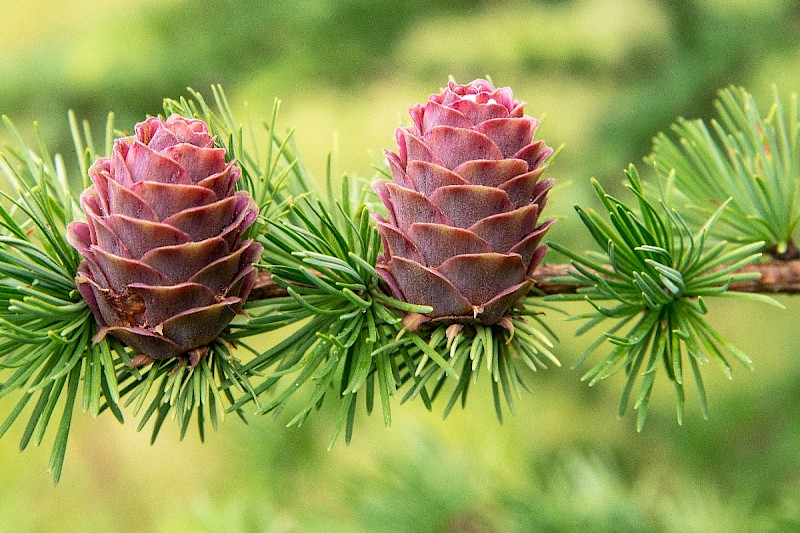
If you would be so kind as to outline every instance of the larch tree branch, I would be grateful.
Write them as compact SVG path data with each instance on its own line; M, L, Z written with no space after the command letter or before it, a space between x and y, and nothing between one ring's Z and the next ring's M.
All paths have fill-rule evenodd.
M768 294L800 294L800 259L786 260L775 259L768 262L749 265L739 269L734 273L759 273L760 277L755 280L734 282L729 286L729 291ZM534 273L534 277L537 281L535 287L545 295L566 294L571 294L576 292L579 286L565 281L573 267L569 264L545 263L538 266ZM257 279L249 297L249 301L269 299L288 296L288 292L274 281L267 270L260 270Z

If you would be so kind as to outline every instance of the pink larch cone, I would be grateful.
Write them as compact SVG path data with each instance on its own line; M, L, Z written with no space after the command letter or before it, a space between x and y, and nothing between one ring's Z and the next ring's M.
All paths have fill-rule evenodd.
M464 86L451 82L441 94L432 95L427 103L410 108L413 125L396 129L398 153L387 153L393 180L375 182L374 187L388 210L388 220L378 217L378 226L384 242L384 256L378 260L378 270L398 298L409 303L431 306L434 310L426 317L416 317L415 324L428 320L439 322L494 324L504 316L534 283L532 273L547 251L540 241L554 221L537 222L553 180L539 180L545 168L542 163L553 151L541 141L531 142L539 121L523 114L524 103L513 99L511 88L494 89L486 80L477 80Z
M97 339L110 334L134 349L145 361L187 356L194 364L242 308L255 280L254 264L260 256L262 246L241 236L259 214L255 203L245 192L233 192L241 171L233 162L226 162L226 150L216 147L204 121L173 115L165 122L156 116L136 125L135 135L116 139L111 158L100 158L88 170L93 184L83 192L80 200L88 222L73 222L68 229L68 238L84 257L79 267L76 283L99 325Z

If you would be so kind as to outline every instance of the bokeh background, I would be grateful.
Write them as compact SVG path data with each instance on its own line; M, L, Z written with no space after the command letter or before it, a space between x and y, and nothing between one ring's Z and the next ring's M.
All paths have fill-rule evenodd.
M574 338L575 325L554 314L550 319L562 339L556 350L565 366L531 376L534 392L517 401L517 414L497 423L487 388L475 389L467 406L442 421L441 411L395 402L392 429L384 429L381 417L360 415L352 444L325 448L335 422L333 408L325 407L301 428L284 428L290 416L251 418L249 427L232 417L202 445L192 433L181 443L174 428L166 428L153 447L128 412L128 423L76 413L62 482L55 488L45 471L51 443L18 454L19 426L0 439L0 531L343 531L787 531L800 529L800 300L783 297L786 312L755 304L712 302L711 322L755 360L754 373L738 367L731 382L711 362L705 370L712 417L702 420L694 393L687 394L688 413L683 428L675 424L673 393L668 382L657 385L645 430L636 434L634 416L616 417L621 376L589 389L569 367L587 341ZM594 175L611 191L621 191L622 169L648 155L653 134L666 130L677 116L710 118L717 89L744 84L767 108L773 83L785 94L800 89L800 4L795 0L557 0L544 1L302 0L237 1L139 0L0 0L0 113L10 116L26 136L36 119L50 147L71 154L66 115L69 108L101 129L107 112L114 111L121 129L160 111L162 98L184 96L188 85L210 96L210 84L221 82L236 110L265 119L276 96L284 100L279 124L293 128L306 167L322 177L327 152L333 151L336 172L371 177L384 149L394 147L393 130L404 119L408 107L442 88L450 75L463 82L487 75L528 102L528 113L544 119L538 132L551 146L566 146L550 172L561 184L547 209L563 218L549 237L579 250L589 245L571 206L594 204L588 179ZM4 418L17 398L2 398L0 410Z

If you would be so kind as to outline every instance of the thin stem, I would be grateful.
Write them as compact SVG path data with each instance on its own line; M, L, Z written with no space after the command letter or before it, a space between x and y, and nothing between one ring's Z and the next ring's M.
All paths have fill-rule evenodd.
M800 294L800 258L786 261L776 259L769 262L749 265L732 272L731 276L738 274L760 273L760 277L754 280L732 282L728 291L739 292L773 294ZM539 265L535 271L533 276L536 280L535 288L545 295L564 294L570 294L575 293L579 286L569 283L569 272L576 272L570 264L556 264L548 263ZM267 271L260 270L249 297L249 301L269 299L288 296L288 292L282 287L275 283Z
M728 291L739 292L774 294L800 294L800 258L786 261L776 259L766 263L751 264L734 271L729 275L759 273L760 277L754 280L732 282ZM535 271L533 277L537 280L535 288L547 295L575 293L578 287L568 283L569 272L576 272L570 264L541 264ZM725 265L721 265L718 269L723 269Z

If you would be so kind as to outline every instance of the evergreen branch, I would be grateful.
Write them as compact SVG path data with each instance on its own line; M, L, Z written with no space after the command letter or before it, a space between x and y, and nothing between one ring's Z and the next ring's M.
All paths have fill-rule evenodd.
M374 266L379 248L379 238L361 198L355 196L345 175L339 199L322 201L306 195L288 203L286 216L277 221L270 221L268 229L259 238L264 247L263 262L264 271L259 275L246 308L249 315L248 321L233 324L228 339L237 342L245 337L310 319L276 345L259 354L244 367L246 373L261 373L269 369L269 374L255 389L255 397L242 397L232 408L241 408L252 400L260 414L281 412L301 390L308 395L287 424L300 424L332 394L340 400L339 414L330 443L343 431L347 442L352 438L358 397L363 397L367 413L371 412L377 391L386 425L391 423L390 399L409 372L401 351L409 342L394 340L401 328L399 313L393 307L393 299L383 295ZM259 397L285 380L288 384L266 403L260 403ZM388 352L383 348L391 344L399 349ZM328 172L328 191L332 188Z
M560 364L553 351L553 333L539 312L551 301L587 300L594 310L572 318L587 320L577 334L611 323L575 364L581 364L607 339L612 351L582 376L592 385L623 369L627 376L620 403L621 415L632 400L641 430L659 365L676 387L678 422L682 421L687 360L700 395L702 413L708 412L699 366L713 358L730 377L732 357L748 368L752 361L707 323L705 297L739 295L769 301L765 294L800 293L800 259L795 232L800 222L797 97L787 116L778 97L765 119L744 90L721 92L719 123L678 121L678 143L659 136L651 159L670 194L708 216L708 222L694 234L678 212L649 201L634 166L626 174L637 205L632 208L593 183L607 216L589 209L575 208L602 252L583 256L555 243L551 246L571 259L570 265L541 264L532 275L537 281L532 293L494 326L454 324L409 331L400 320L404 313L427 313L431 309L394 300L375 269L382 242L368 211L369 200L344 178L339 199L334 200L329 158L325 200L317 199L297 153L291 132L276 134L278 101L263 129L267 142L237 122L221 87L215 85L213 110L199 93L190 90L191 97L165 101L164 111L202 118L243 173L238 185L253 197L261 209L259 221L247 231L265 247L260 271L246 306L247 316L237 318L201 359L187 366L184 358L157 361L140 368L141 358L112 337L97 339L97 326L74 284L80 257L64 236L77 211L62 158L50 156L35 127L36 149L27 146L7 117L3 120L13 142L0 158L0 168L14 191L1 194L0 218L0 397L17 392L21 398L0 427L2 437L34 399L19 447L41 443L58 405L62 407L49 464L56 482L61 475L75 403L96 416L107 408L122 422L120 405L131 406L141 429L151 422L153 441L169 416L177 420L182 438L193 420L203 440L207 420L215 430L227 411L244 418L244 406L252 402L258 414L282 412L302 389L307 396L288 424L300 424L329 397L339 399L339 413L330 444L344 431L346 442L352 438L358 399L370 414L378 396L385 425L391 424L391 398L407 385L403 401L419 397L429 409L437 398L446 397L445 417L459 400L463 407L483 368L490 379L496 413L501 421L505 407L514 413L514 397L529 389L528 372ZM88 122L81 127L71 113L70 124L85 186L89 164L98 154ZM296 328L282 341L260 354L244 343L250 337L289 326ZM708 235L718 228L739 245L709 244ZM113 115L109 115L105 137L105 154L113 147ZM236 345L255 354L245 365L232 355ZM772 254L772 261L759 262L762 250ZM267 400L263 399L280 384L286 385Z
M727 357L734 357L747 367L751 366L750 359L713 329L703 316L708 312L703 299L710 296L735 296L729 289L734 284L750 284L757 280L758 272L754 270L764 243L735 246L717 245L706 249L706 237L714 221L722 217L727 201L709 219L697 233L691 233L687 225L677 213L666 208L656 209L646 198L636 169L632 165L626 173L629 187L637 198L639 213L609 195L596 183L595 188L608 214L609 223L592 211L578 209L585 223L607 257L598 271L598 262L587 260L557 244L550 245L573 259L571 268L552 269L568 275L557 279L553 287L563 291L570 278L579 286L575 292L550 296L554 301L587 300L596 310L576 318L588 319L587 325L577 333L582 334L608 320L616 323L580 356L581 362L597 349L604 337L614 346L607 356L584 374L583 379L594 384L624 369L627 376L620 403L620 414L624 414L635 382L640 379L640 390L633 407L638 410L637 428L641 430L646 417L648 403L659 364L663 365L676 390L678 423L682 422L684 409L683 368L687 357L691 363L703 409L706 415L705 391L697 366L710 358L717 360L730 378L732 372ZM759 285L737 285L741 289L758 289ZM624 327L629 328L622 336L617 333Z
M729 274L735 278L741 274L749 275L750 279L731 282L727 289L731 292L761 294L800 294L800 259L790 260L773 259L768 261L745 265ZM575 278L580 273L574 263L541 263L534 271L532 276L536 281L533 291L536 295L543 296L577 294L582 286ZM268 300L288 296L286 289L277 283L266 270L260 270L248 301ZM587 271L603 276L608 267L601 267L600 271L585 266ZM721 271L727 265L722 265L716 269Z

